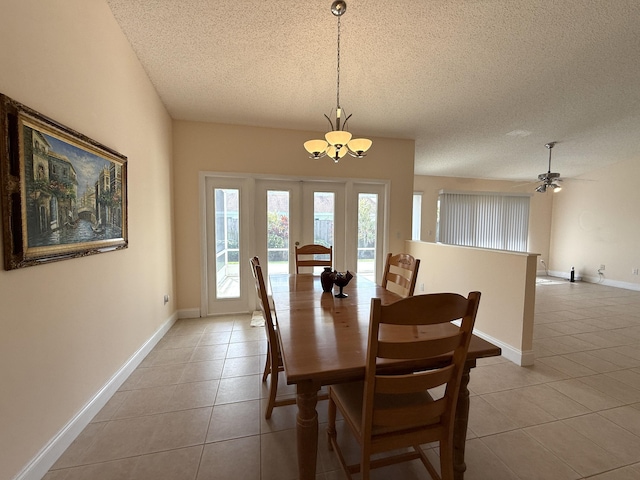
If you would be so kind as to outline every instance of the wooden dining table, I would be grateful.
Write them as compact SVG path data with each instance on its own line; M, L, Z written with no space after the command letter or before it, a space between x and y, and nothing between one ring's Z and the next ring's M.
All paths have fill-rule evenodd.
M287 383L296 385L297 421L296 427L299 480L311 480L316 478L316 470L318 439L318 415L316 409L319 389L325 385L362 380L365 373L365 359L368 339L371 298L380 298L383 304L393 303L402 297L383 288L362 276L356 275L344 289L347 298L336 298L334 292L323 292L319 277L311 274L279 274L269 276L270 292L275 309L277 325ZM464 462L464 452L469 409L469 395L468 386L471 368L475 367L478 358L497 356L501 354L500 348L474 335L471 341L463 375L456 413L454 444L455 480L462 480L466 466Z

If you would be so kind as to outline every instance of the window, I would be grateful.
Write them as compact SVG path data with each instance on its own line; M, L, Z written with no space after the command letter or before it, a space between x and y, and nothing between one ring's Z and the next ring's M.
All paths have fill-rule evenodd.
M414 193L413 196L412 221L412 240L421 240L421 213L422 197L422 193Z
M437 241L442 243L523 252L528 251L528 231L530 195L497 193L493 192L451 192L442 190L439 194L437 220Z

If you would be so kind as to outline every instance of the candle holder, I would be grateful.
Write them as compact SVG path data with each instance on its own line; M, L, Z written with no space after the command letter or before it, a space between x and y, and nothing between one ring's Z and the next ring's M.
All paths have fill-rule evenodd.
M343 273L341 272L334 271L332 275L333 279L333 283L339 287L339 293L334 295L337 298L345 298L349 296L343 292L343 288L349 283L353 276L349 271Z

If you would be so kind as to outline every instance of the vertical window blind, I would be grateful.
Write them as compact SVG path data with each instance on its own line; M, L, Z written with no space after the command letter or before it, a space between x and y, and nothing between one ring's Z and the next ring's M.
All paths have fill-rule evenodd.
M524 252L528 250L528 230L530 194L511 194L488 192L453 192L444 190L439 192L438 203L437 242L448 244Z

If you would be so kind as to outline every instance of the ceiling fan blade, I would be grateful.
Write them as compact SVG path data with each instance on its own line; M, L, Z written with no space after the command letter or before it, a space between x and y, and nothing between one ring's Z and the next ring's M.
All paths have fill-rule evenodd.
M513 188L518 188L535 184L540 183L540 182L536 180L537 181L531 181L514 185L509 188L515 189Z

